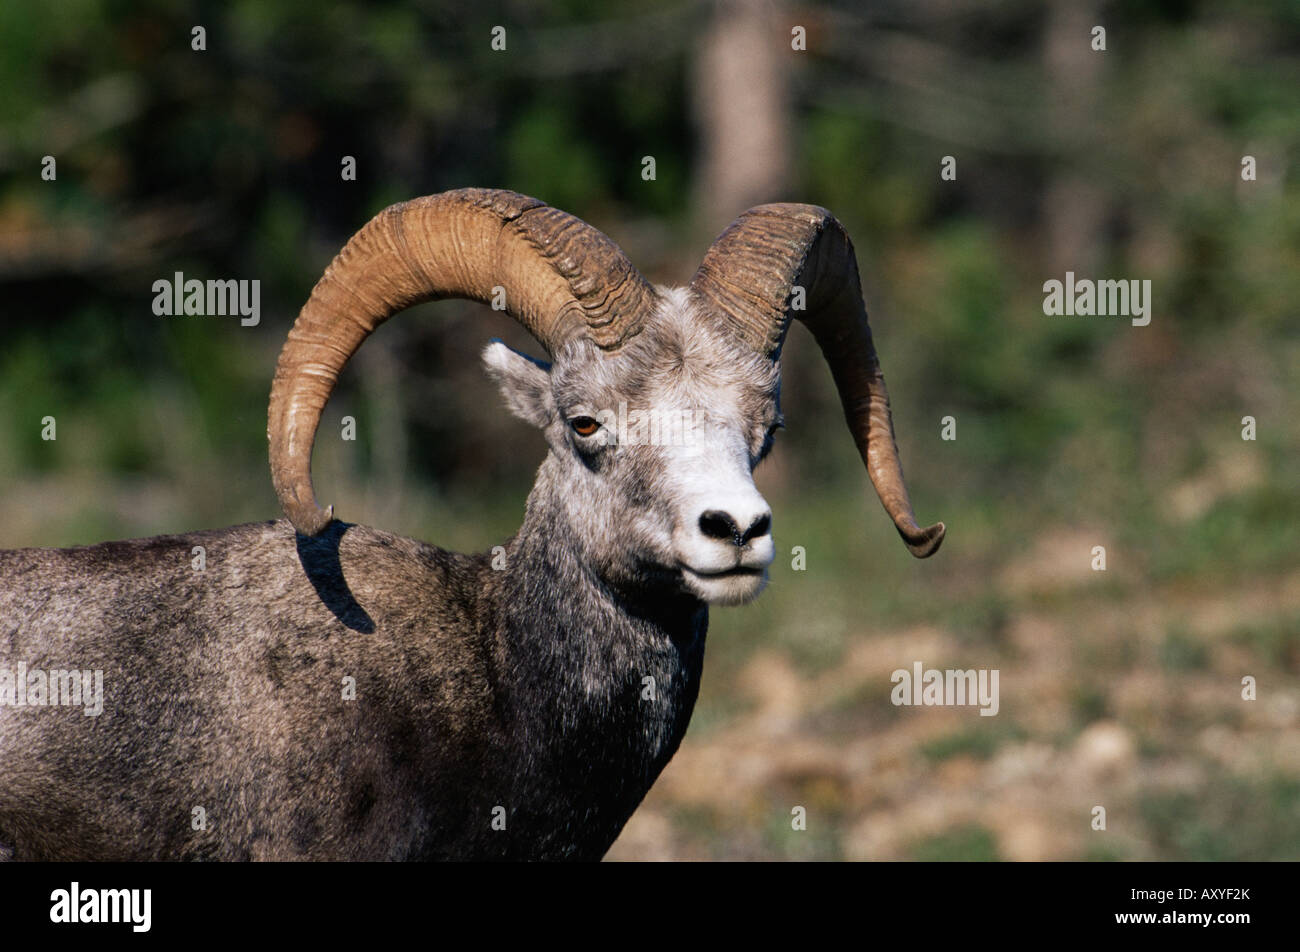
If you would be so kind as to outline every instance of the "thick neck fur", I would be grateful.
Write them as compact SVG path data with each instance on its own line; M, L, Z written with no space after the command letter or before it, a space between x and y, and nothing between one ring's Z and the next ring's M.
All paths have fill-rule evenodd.
M707 622L707 607L698 600L667 588L650 596L642 586L638 599L615 590L597 575L568 517L562 487L552 480L548 458L530 495L524 525L507 546L505 568L487 571L484 586L500 680L496 691L512 772L508 823L530 842L531 855L594 859L603 854L679 745L697 697ZM540 843L533 838L546 828Z

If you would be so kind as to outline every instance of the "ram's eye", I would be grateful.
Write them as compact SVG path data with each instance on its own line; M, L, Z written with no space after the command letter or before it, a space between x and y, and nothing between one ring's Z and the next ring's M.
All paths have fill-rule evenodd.
M572 429L581 436L586 437L593 435L599 429L600 425L598 421L593 418L585 416L578 416L569 421Z

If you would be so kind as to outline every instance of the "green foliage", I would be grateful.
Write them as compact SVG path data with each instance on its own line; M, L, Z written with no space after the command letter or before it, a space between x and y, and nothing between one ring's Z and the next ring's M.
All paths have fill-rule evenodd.
M987 828L977 824L970 824L956 827L938 834L915 841L910 848L910 858L916 861L927 862L947 861L952 862L987 862L1000 860L994 834Z
M921 753L931 761L940 762L959 756L970 756L980 760L987 760L994 755L1001 745L1022 735L1016 727L1005 723L994 723L994 719L983 719L978 725L958 730L922 744Z
M1224 775L1218 777L1200 794L1177 791L1148 796L1141 804L1142 815L1153 838L1156 856L1152 858L1218 862L1263 861L1294 861L1300 857L1300 783L1293 777L1277 775L1258 781Z
M1165 668L1173 672L1204 669L1208 664L1209 652L1205 644L1197 640L1181 626L1175 625L1167 632L1160 649L1160 660Z

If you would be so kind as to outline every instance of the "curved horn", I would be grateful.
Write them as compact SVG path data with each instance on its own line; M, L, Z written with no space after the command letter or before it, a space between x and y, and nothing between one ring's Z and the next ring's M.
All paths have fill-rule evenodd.
M801 204L771 204L754 207L734 221L713 243L690 285L702 306L729 326L756 350L778 360L791 317L799 317L812 332L832 372L851 432L881 501L912 554L923 559L938 550L946 529L942 522L924 529L917 524L905 485L894 437L888 396L872 340L853 245L840 223L825 208ZM791 293L795 286L804 288L805 310L792 310Z
M604 349L615 350L638 332L655 305L657 294L611 240L585 222L534 199L503 190L463 189L396 204L379 213L350 240L326 270L299 315L280 355L271 392L268 422L272 479L283 509L299 533L315 536L331 522L333 510L318 507L311 484L310 461L320 415L342 368L368 335L392 314L427 300L457 297L487 302L503 287L507 309L551 354L570 338L586 335Z

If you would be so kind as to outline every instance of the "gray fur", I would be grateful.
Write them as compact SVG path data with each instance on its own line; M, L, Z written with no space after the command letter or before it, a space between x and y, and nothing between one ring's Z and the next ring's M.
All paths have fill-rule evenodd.
M543 429L548 445L520 530L505 546L504 567L369 528L336 522L315 539L299 536L287 521L68 549L0 551L0 667L102 669L105 707L97 718L73 709L0 706L0 859L596 859L602 856L681 742L698 693L709 602L736 603L757 596L772 556L764 506L750 477L779 423L778 369L693 313L684 292L667 291L661 314L621 352L609 356L582 340L566 346L550 368L494 343L485 358L513 411ZM619 406L698 410L701 439L691 446L620 445L574 433L573 417ZM755 535L744 542L704 538L697 522L714 486ZM206 569L191 568L192 548L206 548ZM346 677L356 678L356 700L342 699ZM495 807L504 807L505 830L493 829ZM191 822L201 807L205 829Z

